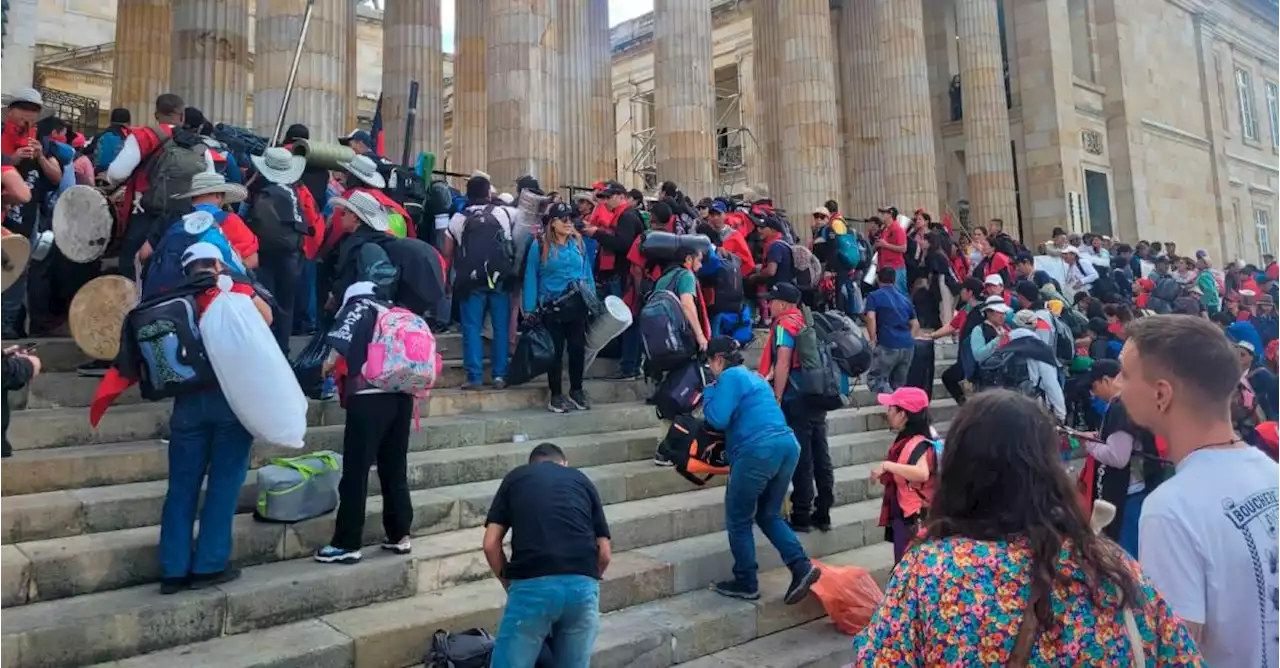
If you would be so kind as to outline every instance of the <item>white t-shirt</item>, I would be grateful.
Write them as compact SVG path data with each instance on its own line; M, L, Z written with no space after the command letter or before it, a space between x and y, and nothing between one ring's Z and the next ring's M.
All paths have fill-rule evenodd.
M457 244L461 244L462 236L466 226L467 213L476 208L484 209L484 206L476 205L469 205L460 213L454 214L447 225L448 234L452 237ZM498 204L493 207L492 213L501 226L508 238L513 238L513 228L515 220L513 208Z
M1210 448L1194 452L1178 464L1176 475L1156 489L1144 502L1140 519L1140 559L1144 572L1176 613L1188 622L1204 624L1203 638L1199 646L1207 666L1218 668L1278 666L1280 662L1280 581L1277 570L1280 559L1277 525L1280 467L1254 447L1228 449Z

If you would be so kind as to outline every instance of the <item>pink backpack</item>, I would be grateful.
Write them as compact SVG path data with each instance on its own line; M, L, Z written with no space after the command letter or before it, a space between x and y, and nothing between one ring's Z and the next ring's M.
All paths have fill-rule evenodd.
M362 375L371 386L389 392L409 394L418 398L425 398L436 381L441 362L433 335L423 318L403 308L394 307L386 309L380 308L374 334L367 350L367 358L362 368Z

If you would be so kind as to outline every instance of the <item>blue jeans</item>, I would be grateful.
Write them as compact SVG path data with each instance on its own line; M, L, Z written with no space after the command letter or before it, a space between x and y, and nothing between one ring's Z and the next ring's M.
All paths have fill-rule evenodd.
M800 455L800 449L793 437L785 441L761 444L734 455L725 496L726 527L731 551L734 558L733 574L736 580L754 590L758 588L755 542L752 526L753 520L779 553L784 563L793 570L808 564L808 559L795 533L782 518L781 507Z
M640 334L637 324L633 319L633 324L621 334L621 356L619 364L619 371L629 375L634 375L640 373L641 359L641 345ZM620 276L609 279L608 288L609 294L622 299L625 293Z
M903 294L910 295L907 283L907 271L905 267L895 268L895 285Z
M234 415L220 389L176 398L170 422L170 439L168 449L169 485L162 513L160 544L160 560L163 578L181 578L191 574L217 573L227 568L232 546L232 522L235 515L239 493L248 471L253 438ZM197 504L207 471L207 487L199 517L200 533L194 544L194 560L192 550Z
M317 297L316 293L317 275L317 262L303 258L301 272L293 311L294 315L292 323L295 333L304 334L311 334L317 327Z
M483 381L483 348L482 331L486 313L491 320L493 336L491 355L493 378L506 377L510 350L510 295L501 291L475 290L466 295L460 305L464 367L468 382L479 383Z
M556 668L588 668L599 625L599 580L583 575L554 575L511 582L490 666L506 668L533 668L546 638L550 635Z

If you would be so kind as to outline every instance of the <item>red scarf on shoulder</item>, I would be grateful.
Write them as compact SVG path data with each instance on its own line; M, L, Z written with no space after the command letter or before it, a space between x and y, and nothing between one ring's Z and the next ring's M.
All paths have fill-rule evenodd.
M616 227L618 219L621 215L630 205L629 199L616 209L611 211L602 203L597 204L595 208L588 218L588 222L596 227L612 231ZM597 253L599 271L612 271L616 268L618 259L614 252L606 250L601 245Z
M782 328L793 337L797 336L804 325L803 313L797 306L792 309L775 317L765 346L762 351L757 370L761 375L767 375L774 367L773 353L776 343L775 339L778 326ZM798 363L798 358L793 355L793 369Z

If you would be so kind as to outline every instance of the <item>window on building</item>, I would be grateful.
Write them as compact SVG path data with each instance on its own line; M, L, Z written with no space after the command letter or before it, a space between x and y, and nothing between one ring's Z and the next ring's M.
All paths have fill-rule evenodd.
M1219 110L1222 120L1223 130L1229 133L1231 128L1229 120L1229 114L1226 99L1221 55L1215 52L1213 57L1214 61L1214 77L1216 84L1218 98Z
M1240 107L1240 121L1244 138L1251 140L1258 140L1258 127L1250 74L1247 70L1238 67L1235 71L1238 99Z
M1269 124L1271 135L1273 142L1273 147L1280 148L1280 86L1274 83L1266 83L1265 87L1265 91Z
M1088 0L1068 0L1067 4L1069 23L1069 32L1071 43L1073 72L1076 77L1091 82L1095 81L1092 62L1092 54L1088 7Z
M1270 212L1265 209L1254 209L1253 215L1258 243L1259 251L1260 255L1269 255L1274 253L1270 238L1270 231L1271 223Z

